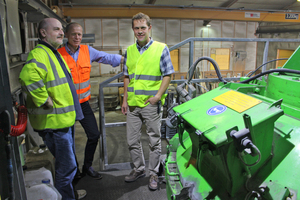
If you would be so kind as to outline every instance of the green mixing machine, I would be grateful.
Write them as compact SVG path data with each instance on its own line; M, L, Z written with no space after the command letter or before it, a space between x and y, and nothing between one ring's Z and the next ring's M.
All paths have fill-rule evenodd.
M169 111L169 116L166 122L169 127L177 129L177 134L169 141L168 150L165 166L165 173L168 199L173 200L229 199L234 200L260 199L265 200L281 200L286 199L293 200L300 199L300 70L300 48L298 48L282 68L266 71L252 77L242 77L240 82L226 82L222 77L215 61L208 57L203 57L197 60L191 67L193 71L200 60L207 60L212 63L220 80L219 87L196 97L191 78L176 87L177 91L184 103L172 107Z

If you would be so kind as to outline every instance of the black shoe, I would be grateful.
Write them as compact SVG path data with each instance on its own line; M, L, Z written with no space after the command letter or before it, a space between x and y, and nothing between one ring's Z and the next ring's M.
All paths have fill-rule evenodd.
M77 171L74 178L76 180L78 180L82 178L81 174L79 170L77 170Z
M102 179L102 175L99 173L95 171L94 170L92 167L89 167L88 169L83 166L82 171L82 175L88 174L86 175L88 175L95 179Z
M145 171L142 171L138 172L133 169L129 175L125 176L125 182L133 182L139 178L141 178L145 176L146 175Z

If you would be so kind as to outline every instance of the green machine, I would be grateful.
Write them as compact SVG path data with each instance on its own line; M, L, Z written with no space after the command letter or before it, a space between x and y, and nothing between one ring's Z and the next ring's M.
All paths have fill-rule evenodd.
M194 91L190 80L178 86L177 91L185 103L175 106L170 110L167 122L169 127L176 127L178 132L170 141L165 167L168 198L172 200L231 199L238 200L256 199L277 200L290 199L295 200L300 198L300 58L300 52L299 47L282 68L267 71L252 77L243 77L239 83L227 83L220 75L217 64L210 57L202 57L192 65L193 71L200 60L207 60L212 63L221 82L219 87L197 97L193 98Z

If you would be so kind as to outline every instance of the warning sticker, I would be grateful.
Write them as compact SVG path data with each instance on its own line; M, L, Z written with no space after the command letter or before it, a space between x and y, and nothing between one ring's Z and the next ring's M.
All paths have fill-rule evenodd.
M232 90L227 92L226 92L221 95L218 96L213 99L214 100L236 111L240 113L245 111L254 106L257 105L263 101L254 98L245 94L241 93Z

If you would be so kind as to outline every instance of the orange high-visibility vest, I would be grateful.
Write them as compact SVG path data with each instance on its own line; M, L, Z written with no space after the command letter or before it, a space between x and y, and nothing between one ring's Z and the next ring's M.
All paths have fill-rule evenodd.
M91 98L90 81L90 76L91 68L89 50L87 45L80 45L80 51L78 56L77 63L68 53L65 47L59 48L58 50L61 54L67 63L73 77L73 79L77 93L79 98L79 102L82 103L87 101Z

